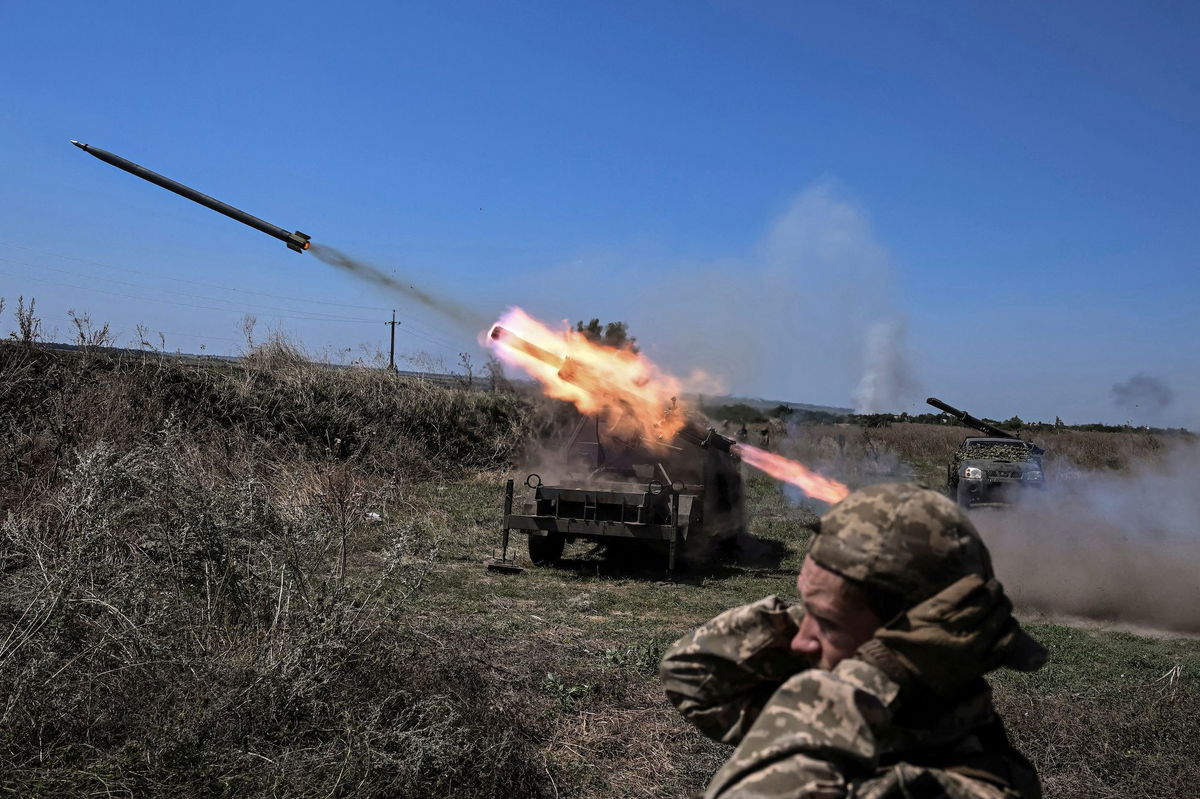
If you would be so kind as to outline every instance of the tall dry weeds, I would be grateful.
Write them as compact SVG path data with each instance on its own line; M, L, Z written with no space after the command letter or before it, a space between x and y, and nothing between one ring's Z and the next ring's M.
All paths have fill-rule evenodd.
M20 794L194 795L539 796L550 792L536 742L546 735L535 714L499 710L500 681L492 670L435 641L405 609L429 570L438 543L404 519L366 515L394 504L406 478L501 463L525 424L519 399L445 390L354 370L330 370L278 357L223 372L156 358L75 357L14 345L0 348L0 441L4 441L0 535L0 790ZM354 543L368 533L382 548L359 552Z
M794 426L775 444L780 451L855 485L888 480L918 479L934 487L946 486L946 467L963 438L981 434L971 428L949 425L904 423L878 427L864 427L834 424ZM1076 480L1090 472L1123 471L1136 464L1153 462L1177 440L1193 440L1189 434L1167 434L1136 431L1109 433L1065 429L1035 432L1024 437L1047 450L1044 462L1049 480Z

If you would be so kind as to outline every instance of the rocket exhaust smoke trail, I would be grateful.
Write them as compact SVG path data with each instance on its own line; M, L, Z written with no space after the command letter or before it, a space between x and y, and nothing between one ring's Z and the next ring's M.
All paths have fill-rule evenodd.
M486 316L466 306L445 297L438 296L407 281L386 273L377 267L349 256L335 248L312 241L307 250L324 263L341 269L359 278L375 284L408 299L413 300L470 330L472 334L487 327L489 320Z

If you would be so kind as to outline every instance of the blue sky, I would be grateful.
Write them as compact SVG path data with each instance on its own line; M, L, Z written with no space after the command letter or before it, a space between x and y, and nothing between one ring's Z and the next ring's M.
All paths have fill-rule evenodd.
M881 408L918 411L929 393L987 416L1200 426L1200 200L1200 54L1200 6L1181 2L947 3L749 2L509 3L8 3L0 6L0 280L7 331L17 295L35 296L47 329L69 337L68 309L86 313L131 342L137 324L162 332L170 350L236 352L246 313L335 358L353 358L384 347L391 307L403 319L396 346L416 363L456 363L461 350L481 361L475 334L89 157L66 143L73 138L99 146L491 314L515 303L551 319L624 318L652 355L679 372L705 368L735 393L850 406L869 392ZM1141 374L1165 389L1135 406L1114 404L1113 387Z

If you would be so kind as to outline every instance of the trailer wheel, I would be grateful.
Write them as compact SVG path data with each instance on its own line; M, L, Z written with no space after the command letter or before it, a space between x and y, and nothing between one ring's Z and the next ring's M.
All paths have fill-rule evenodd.
M553 533L543 536L528 535L528 549L530 560L536 565L555 565L560 561L564 550L565 540L561 534Z

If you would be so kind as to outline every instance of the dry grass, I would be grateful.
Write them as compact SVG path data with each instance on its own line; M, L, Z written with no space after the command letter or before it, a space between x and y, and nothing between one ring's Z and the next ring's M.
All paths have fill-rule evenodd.
M0 439L8 444L0 484L5 510L0 539L0 790L27 795L212 795L539 796L553 793L538 747L549 726L538 714L521 712L521 695L498 708L499 679L485 663L460 657L461 641L445 647L411 618L406 607L433 567L437 544L413 526L393 526L381 537L367 513L384 515L401 501L403 480L503 462L524 422L520 400L400 383L389 376L316 368L277 350L252 359L249 370L203 371L168 361L62 354L8 344L0 350Z
M840 425L797 426L776 443L780 451L804 462L815 465L852 484L875 482L881 479L917 479L936 487L946 485L946 466L964 437L980 434L972 429L958 426L910 423L900 423L884 427L871 428ZM1136 463L1155 460L1173 443L1188 436L1181 434L1155 434L1136 431L1113 433L1066 430L1033 433L1026 438L1047 450L1044 462L1051 480L1072 480L1090 471L1124 470Z
M1200 781L1200 680L1200 644L1182 639L1150 639L1123 633L1106 634L1049 625L1033 625L1032 631L1051 650L1050 664L1030 676L1002 671L994 681L998 708L1005 717L1015 743L1031 758L1042 776L1047 797L1143 797L1188 795Z
M571 776L572 789L586 796L614 796L613 786L621 785L621 796L638 797L684 796L699 793L727 755L725 748L700 737L676 714L664 712L662 692L652 680L643 679L631 684L624 684L611 695L594 699L584 707L561 715L548 748L557 771Z
M653 672L669 641L725 608L772 593L789 595L814 516L764 479L749 480L752 545L736 560L661 586L661 565L608 560L602 553L573 549L569 566L503 577L480 567L496 546L502 481L519 446L541 422L525 399L404 382L379 371L316 368L277 341L238 367L192 367L167 359L48 353L15 343L0 347L0 788L18 794L551 797L680 796L699 791L729 751L692 731L666 705ZM1052 649L1051 665L1036 675L998 678L997 700L1017 741L1039 766L1050 796L1155 796L1178 794L1199 783L1200 643L1078 632L1045 624L1036 631ZM896 424L872 430L828 426L800 429L784 447L861 481L926 474L936 480L965 429ZM1064 464L1111 467L1155 452L1149 437L1070 432L1044 442Z
M1029 755L1043 778L1045 795L1052 797L1092 797L1096 799L1141 796L1184 796L1200 781L1200 768L1195 759L1200 699L1194 692L1180 691L1177 697L1161 698L1148 689L1147 694L1117 698L1060 695L1049 697L1002 693L998 703L1000 711L1008 720L1016 745Z
M76 447L103 440L121 448L146 440L171 424L231 457L249 450L254 459L277 461L334 459L354 464L361 473L384 476L431 477L505 463L526 439L533 423L530 403L513 394L453 390L420 381L403 380L383 371L353 368L327 369L308 363L277 342L251 353L245 367L187 365L171 358L48 351L6 342L0 349L0 424L6 434L3 456L10 468L0 474L0 499L20 488L40 494L50 487Z

